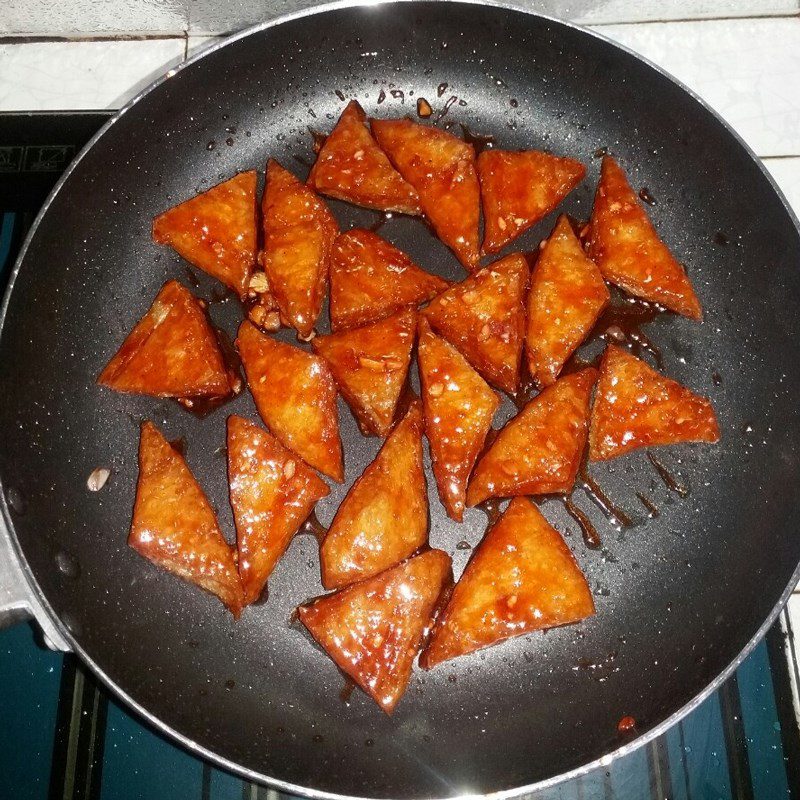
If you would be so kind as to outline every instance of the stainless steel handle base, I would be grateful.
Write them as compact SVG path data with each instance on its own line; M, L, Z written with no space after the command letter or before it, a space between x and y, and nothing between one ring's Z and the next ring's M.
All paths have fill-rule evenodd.
M45 644L51 649L63 652L70 652L71 648L38 600L24 573L4 522L0 518L0 629L32 618L41 628Z

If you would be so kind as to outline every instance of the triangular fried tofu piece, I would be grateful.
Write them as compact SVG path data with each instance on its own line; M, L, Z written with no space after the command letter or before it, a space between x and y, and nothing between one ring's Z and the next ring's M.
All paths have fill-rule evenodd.
M194 265L219 280L242 297L246 295L250 276L255 264L257 235L256 210L256 188L257 174L255 170L242 173L166 211L154 219L152 233L155 242L172 246L180 255Z
M351 100L342 113L337 124L325 141L310 172L308 183L320 193L361 206L381 211L390 211L414 215L421 213L417 192L392 166L384 152L378 147L369 130L365 113L357 101Z
M420 666L429 669L443 662L496 644L507 639L535 631L577 622L595 613L591 592L586 580L564 540L527 498L516 498L478 546L454 589L447 605L437 621L429 644L420 659Z
M530 374L541 388L552 384L569 358L589 334L601 313L610 301L610 295L599 269L586 255L566 216L561 216L539 255L532 274L527 306L526 350Z
M238 567L243 587L245 605L254 602L259 598L274 567L285 551L296 532L312 511L317 501L330 493L328 487L310 468L263 428L235 414L227 420L227 450L230 497L237 531L239 560Z
M264 237L263 263L270 287L283 317L303 337L310 336L318 317L326 294L331 249L338 232L337 223L322 199L273 159L267 165L265 190L262 202Z
M435 331L454 344L486 380L501 389L513 394L518 385L520 356L524 337L525 295L528 279L528 267L524 256L514 253L480 270L434 299L423 312Z
M497 395L454 347L433 333L423 316L419 324L418 360L427 435L430 445L432 464L440 498L449 516L458 522L462 521L468 478L483 446L500 401Z
M342 395L352 410L362 431L384 437L392 427L397 403L406 381L415 334L416 312L410 308L375 323L359 328L317 337L312 341L313 349L326 360Z
M415 658L423 645L436 611L440 596L452 583L451 559L447 554L439 550L429 550L372 578L329 595L320 597L298 608L299 619L340 669L344 672L387 713L391 714L407 687Z
M214 332L202 307L190 291L174 280L166 283L159 292L147 313L136 325L117 352L98 377L98 383L118 391L144 394L159 397L191 398L196 397L222 397L231 393L236 377L228 371Z
M367 324L407 307L416 306L430 300L450 286L448 282L421 269L411 258L376 234L362 229L355 229L340 235L334 243L330 272L330 314L332 331L336 331Z
M587 368L579 372L563 376L527 404L519 414L508 422L476 467L467 492L467 505L473 506L491 497L545 494L565 494L571 491L583 456L589 425L589 408L592 389L597 378L597 369Z
M322 358L263 334L246 320L239 328L236 344L258 412L271 431L283 445L298 455L311 466L337 481L343 480L342 448L339 432L335 383L325 362Z
M422 208L440 240L451 249L465 268L470 271L476 269L479 261L478 234L480 194L473 146L443 130L402 119L398 120L371 120L372 131L378 143L405 180L418 192Z
M478 155L477 167L480 183L485 225L483 252L487 254L496 253L556 208L585 176L586 168L581 162L535 150L516 152L488 149Z
M215 594L237 618L243 606L242 586L237 572L235 550L224 540L211 505L183 459L150 421L142 424L139 451L139 476L128 544L140 554L158 566Z
M399 421L386 440L374 460L353 485L340 505L320 548L322 582L325 589L337 588L374 575L408 557L426 542L428 526L428 508L422 449L423 416L420 401L414 400L404 418Z
M607 460L639 448L688 442L717 442L721 436L712 403L706 398L697 395L677 382L666 377L619 346L609 345L603 356L591 422L589 456L592 461Z
M598 265L605 279L637 297L660 304L677 313L699 321L702 316L701 306L683 267L673 256L660 238L620 167L613 158L605 156L602 163L600 181L596 192L590 228L589 255Z

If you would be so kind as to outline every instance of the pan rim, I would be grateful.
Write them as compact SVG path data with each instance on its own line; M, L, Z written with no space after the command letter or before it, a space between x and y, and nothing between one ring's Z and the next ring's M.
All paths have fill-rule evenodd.
M677 86L717 121L757 166L781 203L796 231L800 237L800 221L773 177L753 150L736 130L710 105L681 81L643 55L593 29L502 0L335 0L321 5L282 15L247 27L199 50L180 64L170 69L136 94L102 126L70 164L50 192L30 228L11 271L0 309L0 338L3 332L13 289L31 243L50 206L74 170L101 137L138 102L179 72L232 43L289 22L335 11L416 3L427 5L444 2L460 5L484 7L523 14L568 28L595 39L634 58ZM106 674L100 665L91 659L53 609L30 568L18 540L0 475L0 522L4 527L22 572L35 598L70 648L103 684L129 708L160 732L168 736L193 754L246 779L284 792L313 800L374 800L368 796L347 795L306 787L262 774L231 761L198 744L170 726L135 700ZM484 794L462 793L461 798L486 798L490 800L509 800L532 792L544 790L611 764L662 735L695 709L723 684L752 652L779 616L800 578L800 562L793 572L789 583L764 621L738 654L703 690L657 725L599 758L568 771L531 784Z

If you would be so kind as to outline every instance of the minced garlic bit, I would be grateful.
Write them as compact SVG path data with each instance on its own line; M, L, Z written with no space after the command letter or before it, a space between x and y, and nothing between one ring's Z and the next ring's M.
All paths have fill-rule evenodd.
M265 272L256 272L250 277L249 288L255 292L260 294L268 292L270 289L269 281Z
M104 487L108 480L111 473L110 469L103 467L98 467L90 473L87 479L87 487L89 491L96 492L100 491Z

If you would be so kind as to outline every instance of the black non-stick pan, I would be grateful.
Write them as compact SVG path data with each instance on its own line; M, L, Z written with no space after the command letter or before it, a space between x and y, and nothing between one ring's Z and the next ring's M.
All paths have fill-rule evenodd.
M797 579L800 466L800 239L796 219L756 158L715 114L668 76L600 36L560 22L502 7L459 3L410 2L320 9L254 28L211 49L161 80L105 127L76 161L48 201L24 249L5 302L0 349L2 379L0 471L5 521L36 594L71 647L130 705L194 750L252 778L300 794L409 798L522 791L595 766L604 757L652 738L718 685L763 634ZM269 598L234 622L217 600L150 565L125 545L137 474L138 425L152 418L170 438L185 438L187 458L232 538L223 447L227 414L257 415L248 393L200 420L171 402L117 394L96 386L96 376L167 278L178 278L208 300L214 321L232 336L243 313L236 300L221 300L217 285L149 238L155 214L242 169L262 169L269 156L304 177L312 158L310 128L328 131L350 97L375 116L415 115L420 96L434 107L432 123L494 137L497 147L546 149L586 162L588 177L562 206L577 219L588 218L603 147L620 159L636 188L647 187L654 224L688 270L706 311L702 325L664 313L645 327L669 375L712 398L722 429L721 444L661 449L658 462L689 490L685 498L668 487L644 452L590 469L593 478L636 524L614 526L579 485L574 496L603 537L603 549L588 550L573 519L554 498L542 502L543 513L564 533L595 594L597 615L583 623L524 637L415 676L392 718L357 691L343 702L341 674L289 619L295 605L321 592L316 539L299 535L270 580ZM395 217L379 231L429 269L452 280L464 276L454 258L419 221ZM457 576L487 526L484 513L471 509L460 526L444 517L430 479L431 543L453 554ZM318 516L328 523L348 486L377 451L379 441L362 437L345 406L340 408L347 481L319 505ZM342 228L373 225L379 215L333 202ZM533 251L555 222L553 214L519 241L519 249ZM90 493L85 479L98 466L113 470L103 491ZM620 734L617 721L630 714L636 731ZM652 518L637 493L658 508ZM496 424L513 414L509 400Z

